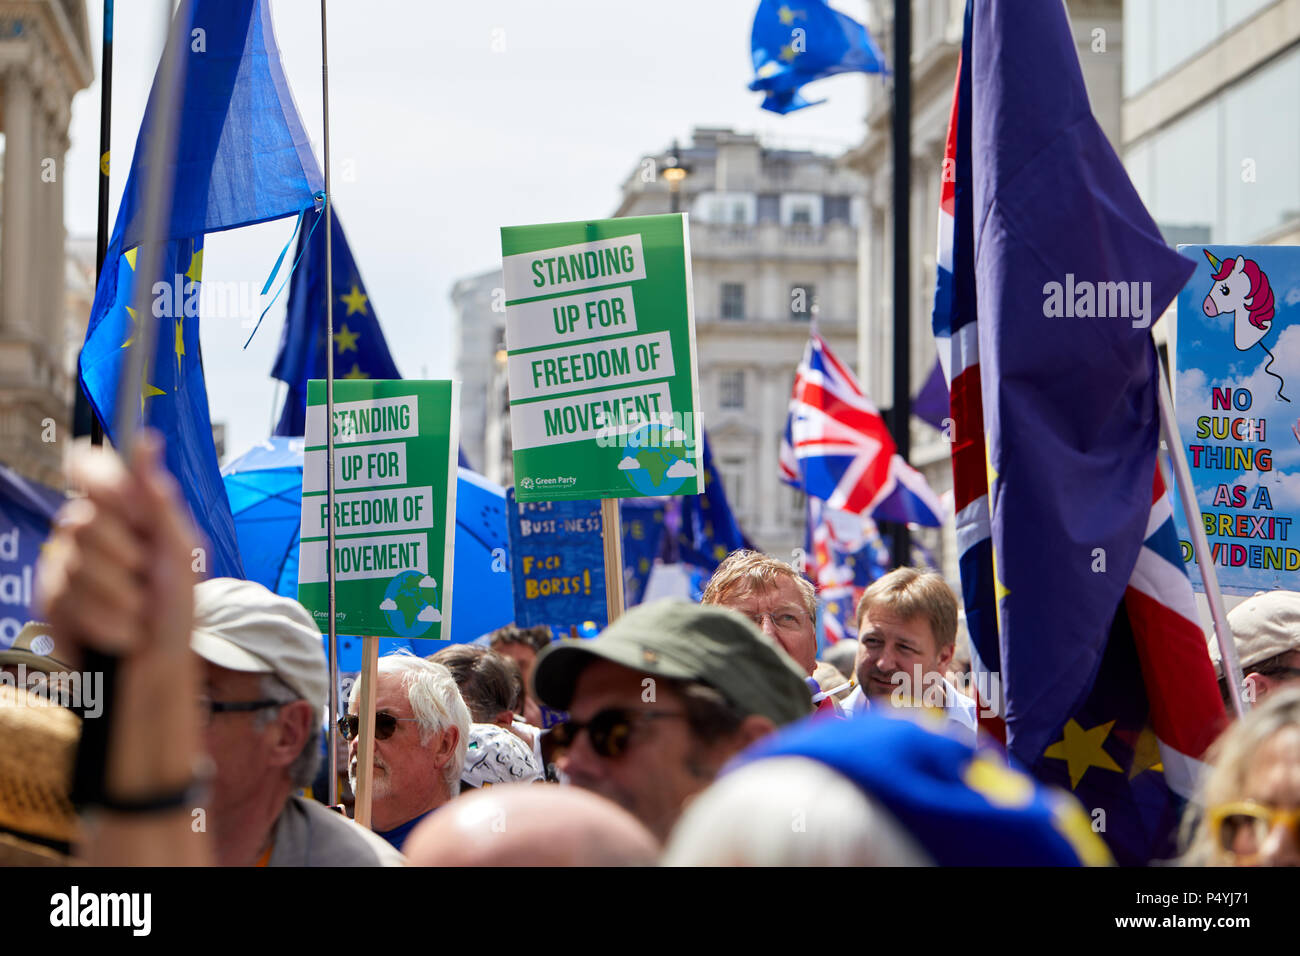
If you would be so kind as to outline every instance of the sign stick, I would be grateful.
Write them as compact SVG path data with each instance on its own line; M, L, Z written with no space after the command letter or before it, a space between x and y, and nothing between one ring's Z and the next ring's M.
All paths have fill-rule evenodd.
M1219 647L1226 682L1230 689L1236 717L1241 719L1249 708L1242 691L1242 673L1234 640L1227 623L1216 571L1204 531L1199 503L1197 502L1184 447L1174 418L1164 363L1158 354L1158 396L1162 435L1168 447L1175 474L1174 484L1178 491L1188 523L1196 559L1201 573ZM1164 475L1167 485L1170 476Z
M601 502L602 528L607 614L608 623L612 624L624 611L624 592L621 521L619 498L604 498Z
M360 718L354 815L355 822L367 828L371 827L372 791L375 738L375 696L377 680L378 637L362 637L362 661L358 707L358 714Z
M322 87L323 113L323 152L325 251L326 350L326 423L327 451L326 456L327 526L328 634L329 694L329 789L330 806L338 804L337 731L336 722L339 715L339 683L335 596L335 452L333 430L333 396L334 388L332 230L330 140L326 0L321 0ZM368 826L370 765L368 757L364 762L367 800L366 817ZM373 731L373 715L369 709L363 709L370 726Z

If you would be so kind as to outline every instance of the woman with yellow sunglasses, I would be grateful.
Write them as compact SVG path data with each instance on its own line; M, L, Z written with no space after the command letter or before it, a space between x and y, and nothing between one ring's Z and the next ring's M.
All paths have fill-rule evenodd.
M1289 690L1270 695L1265 702L1228 730L1213 747L1214 766L1203 786L1199 805L1190 805L1182 827L1188 850L1182 861L1188 865L1225 865L1270 866L1300 865L1300 690Z

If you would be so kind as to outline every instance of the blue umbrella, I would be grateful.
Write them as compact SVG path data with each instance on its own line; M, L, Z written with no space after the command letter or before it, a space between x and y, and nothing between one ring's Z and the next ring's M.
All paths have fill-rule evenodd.
M304 441L300 438L272 437L226 465L222 472L235 524L246 576L283 595L296 599ZM457 482L455 553L452 580L452 642L463 643L510 622L513 616L504 490L477 473L460 467ZM380 643L381 655L403 647L423 656L435 652L446 644L440 641L384 638ZM355 637L339 636L339 665L341 672L360 669L360 643Z

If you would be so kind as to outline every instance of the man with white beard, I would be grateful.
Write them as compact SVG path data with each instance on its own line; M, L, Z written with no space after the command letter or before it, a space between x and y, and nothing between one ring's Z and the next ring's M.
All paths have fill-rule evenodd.
M375 744L371 823L374 831L399 850L407 836L426 816L458 794L469 736L470 715L451 673L445 666L408 654L399 653L380 658L376 688ZM349 778L355 793L357 786L359 684L353 684L348 715L339 722L343 734L349 741Z

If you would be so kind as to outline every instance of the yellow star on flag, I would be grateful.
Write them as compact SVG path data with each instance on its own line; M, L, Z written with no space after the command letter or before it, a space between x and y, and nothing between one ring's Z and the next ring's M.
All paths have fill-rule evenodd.
M778 9L778 14L780 21L783 25L788 26L792 24L795 18L794 12L787 6L783 5Z
M793 62L797 55L792 46L790 45L785 45L781 47L779 58L787 62Z
M126 339L119 348L128 348L133 344L137 323L137 311L127 305L126 310L132 327L130 333Z
M1071 781L1071 788L1075 789L1083 775L1091 766L1122 773L1122 770L1102 747L1116 721L1112 721L1085 731L1072 717L1065 725L1062 740L1048 747L1043 756L1066 761Z
M203 258L203 249L200 249L192 253L191 261L185 275L189 279L195 282L201 282Z
M1140 773L1149 769L1164 773L1157 737L1150 726L1145 726L1139 736L1135 746L1133 759L1129 774L1129 779L1133 779Z
M995 594L995 605L1000 626L1001 617L1000 608L1001 603L1010 593L1009 589L1003 584L998 573L998 564L996 552L996 548L991 546L991 555ZM989 453L990 442L988 433L986 432L985 439L987 498L989 504L990 518L992 514L993 496L992 490L999 474L993 465Z
M136 263L138 247L133 247L124 254L130 268L134 271L136 268Z
M359 366L355 362L351 370L343 376L346 379L368 379L370 376L366 373L360 370Z
M337 352L341 354L347 351L358 351L356 341L359 337L358 333L351 332L345 322L334 336Z
M147 381L148 377L148 363L146 359L142 373L141 386L140 405L141 415L144 416L145 405L146 399L166 394L164 390L158 388Z
M364 315L368 314L366 308L366 304L368 297L360 291L359 286L353 283L350 294L338 297L348 306L346 315L350 316L355 313L359 312Z
M177 368L177 377L178 385L182 372L182 362L185 351L183 336L183 320L179 319L175 321L174 351L176 356Z

